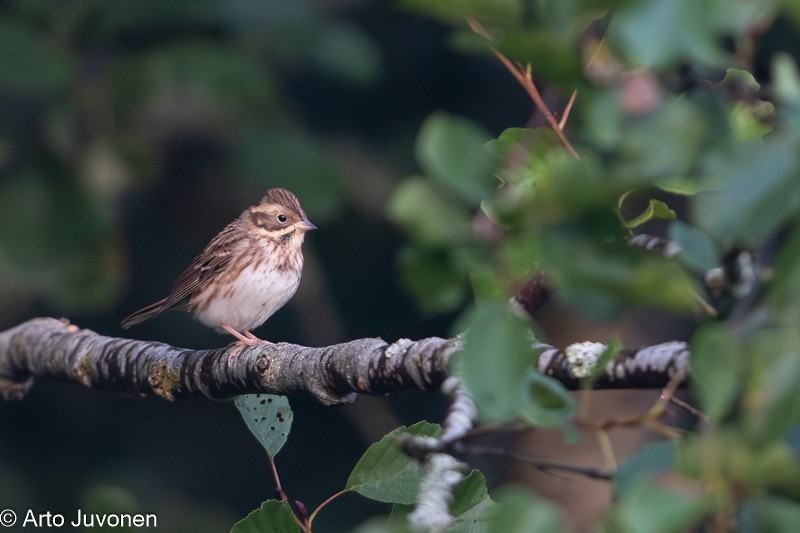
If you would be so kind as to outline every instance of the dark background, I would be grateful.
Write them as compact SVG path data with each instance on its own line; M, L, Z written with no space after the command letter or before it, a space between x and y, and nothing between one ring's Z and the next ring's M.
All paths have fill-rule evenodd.
M493 134L527 122L532 108L522 91L494 59L454 52L448 42L449 28L383 1L263 2L85 2L77 1L0 2L0 331L35 316L62 316L103 334L156 340L192 348L220 347L231 341L178 313L169 314L125 332L118 325L127 314L166 295L174 279L217 232L273 185L293 189L318 229L306 237L307 268L297 296L255 333L269 340L321 345L367 336L418 338L448 334L453 316L420 312L398 281L395 256L405 237L385 220L383 204L397 181L417 171L413 149L419 126L430 113L441 109L475 119ZM224 531L274 493L267 459L230 402L142 400L40 379L23 402L0 402L0 508L72 515L80 508L104 506L157 513L161 531ZM285 491L311 509L342 487L364 448L398 424L440 419L445 405L434 395L408 394L387 400L359 399L353 407L324 408L304 397L291 397L295 420L288 443L276 460ZM389 507L349 494L323 510L316 523L321 532L348 528Z

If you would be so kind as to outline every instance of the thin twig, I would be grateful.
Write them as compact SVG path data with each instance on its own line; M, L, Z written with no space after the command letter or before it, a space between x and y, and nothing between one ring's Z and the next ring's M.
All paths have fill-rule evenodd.
M491 446L469 445L464 445L459 447L458 454L477 456L494 456L505 457L529 464L544 471L558 470L568 472L580 474L595 479L609 480L612 476L612 472L600 470L596 468L555 461L543 460L534 458L507 448Z
M573 90L566 106L562 114L562 118L559 122L559 128L563 130L565 126L576 98L577 90Z
M530 96L536 107L544 116L550 127L554 132L565 149L576 161L581 158L564 133L562 124L557 120L544 101L532 78L530 66L526 67L517 62L513 62L491 44L490 49L506 68L517 80ZM467 17L467 22L473 32L489 41L493 40L490 35L477 20ZM571 108L575 95L574 91L565 111L561 122L565 122Z

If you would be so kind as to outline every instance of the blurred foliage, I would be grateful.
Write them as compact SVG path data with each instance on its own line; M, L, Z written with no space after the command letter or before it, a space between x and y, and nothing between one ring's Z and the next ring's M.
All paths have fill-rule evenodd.
M381 73L381 60L373 42L354 25L323 16L312 2L190 0L129 2L35 0L6 2L0 17L0 254L0 279L18 292L50 303L62 313L107 309L120 298L125 270L125 244L120 239L120 208L126 194L157 183L166 170L165 146L184 135L206 135L228 148L234 185L247 194L244 204L272 184L293 188L319 223L335 215L343 199L342 179L330 152L314 133L302 129L294 118L280 78L291 63L303 61L341 83L362 87L374 82Z
M564 130L581 157L572 159L549 129L511 127L480 147L481 129L464 117L435 114L421 127L416 153L422 172L397 185L386 212L411 238L399 260L408 286L425 309L464 310L452 333L464 333L465 349L453 366L477 401L484 423L525 419L533 425L567 424L574 408L557 383L549 386L549 400L536 405L536 416L525 416L531 409L531 328L509 313L506 302L534 274L544 271L558 298L588 318L610 318L630 308L655 308L693 317L702 323L691 338L692 392L707 420L679 441L646 448L620 468L614 482L616 498L600 525L606 531L681 531L707 524L739 520L751 530L787 531L800 510L800 447L786 438L800 423L800 275L800 217L800 80L795 49L761 48L774 26L799 37L796 2L772 0L754 2L673 0L497 2L403 1L404 6L454 24L452 45L467 53L490 54L490 46L529 68L557 115L577 88L577 101ZM657 219L676 247L668 255L635 249L626 242L634 232L647 231ZM710 274L727 276L727 302L701 279ZM491 41L470 32L462 17L472 17L487 28ZM718 317L702 313L699 298L718 303ZM645 197L644 208L626 198L632 193Z

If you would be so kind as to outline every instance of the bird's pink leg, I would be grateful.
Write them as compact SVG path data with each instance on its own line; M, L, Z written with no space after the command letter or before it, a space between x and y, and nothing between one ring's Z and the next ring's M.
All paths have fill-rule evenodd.
M272 344L268 341L260 339L253 334L248 330L244 330L242 334L228 324L222 324L220 327L232 335L237 339L236 344L237 346L229 356L236 356L243 348L260 344Z

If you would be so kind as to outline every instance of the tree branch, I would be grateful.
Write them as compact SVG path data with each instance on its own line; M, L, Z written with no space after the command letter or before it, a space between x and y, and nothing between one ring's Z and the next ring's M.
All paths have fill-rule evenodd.
M0 394L6 399L21 399L33 384L34 377L45 377L81 383L88 387L159 396L171 400L199 394L216 400L251 393L284 394L297 391L309 393L324 405L351 403L357 393L381 395L404 390L438 390L446 378L450 357L462 347L459 339L428 338L416 341L401 339L390 344L378 338L367 338L325 347L306 347L284 343L248 347L235 354L233 345L213 350L194 350L174 347L163 343L107 337L54 318L36 318L0 333ZM686 343L677 341L634 350L623 350L605 365L593 388L661 388L676 374L688 375L688 351ZM581 388L583 380L597 364L606 347L599 343L577 343L562 350L547 346L539 346L538 369L573 390Z
M47 377L81 383L88 387L133 392L143 395L155 395L171 400L199 394L216 399L251 393L285 394L294 391L307 392L326 405L353 402L356 393L381 394L408 389L437 389L446 376L449 359L461 346L457 339L430 338L417 341L402 339L390 344L378 338L362 339L326 347L314 348L282 343L249 347L232 356L233 345L215 350L193 350L173 347L163 343L107 337L53 318L37 318L0 333L0 393L6 399L21 399L32 385L34 377Z

